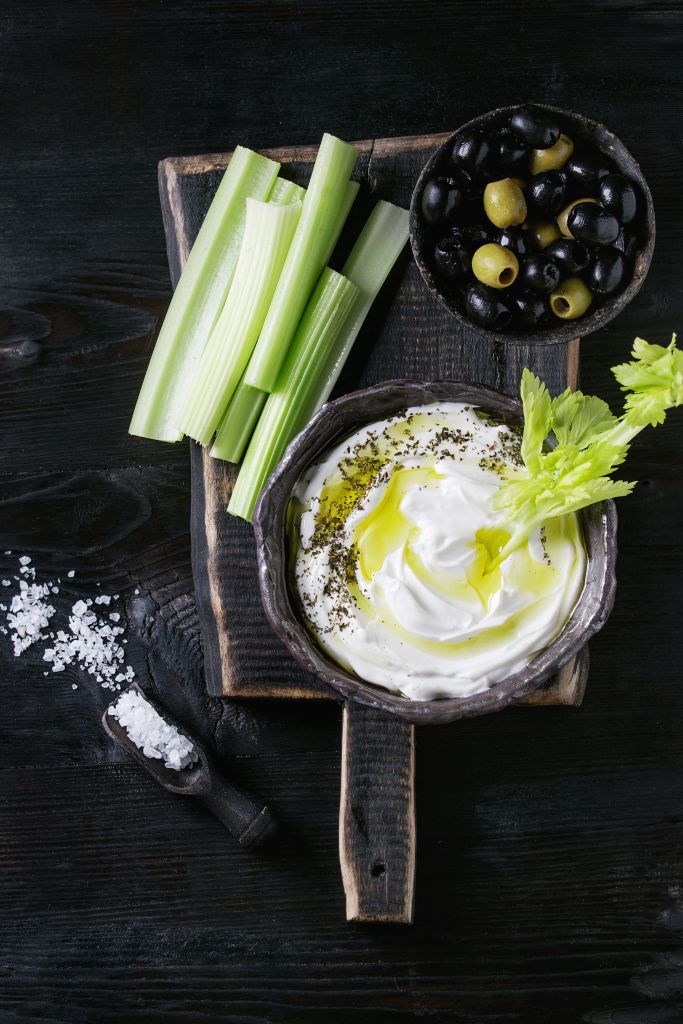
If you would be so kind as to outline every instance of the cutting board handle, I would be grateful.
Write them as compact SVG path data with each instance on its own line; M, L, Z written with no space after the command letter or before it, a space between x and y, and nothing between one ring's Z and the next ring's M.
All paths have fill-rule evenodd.
M416 850L415 795L415 727L388 714L353 702L346 702L343 713L342 764L339 840L342 876L346 897L346 920L411 924L413 917Z

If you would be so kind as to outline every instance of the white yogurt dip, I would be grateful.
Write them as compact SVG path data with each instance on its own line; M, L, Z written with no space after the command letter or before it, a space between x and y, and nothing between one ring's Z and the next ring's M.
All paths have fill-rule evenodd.
M518 432L461 403L445 403L410 408L398 416L368 425L325 454L299 479L290 507L290 539L294 585L309 627L323 651L359 678L416 700L467 696L484 690L524 667L559 635L581 595L585 580L586 554L577 518L574 514L550 520L495 570L487 572L491 550L495 554L509 536L499 531L490 503L503 478L521 470Z

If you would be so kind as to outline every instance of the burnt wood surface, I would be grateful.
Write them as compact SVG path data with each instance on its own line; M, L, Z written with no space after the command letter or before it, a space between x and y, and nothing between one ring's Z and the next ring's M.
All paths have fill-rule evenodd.
M415 781L415 726L394 720L383 711L346 701L343 712L342 755L339 830L340 861L346 900L346 917L351 921L411 924L413 920L417 838L416 832Z
M192 476L191 542L195 598L202 633L207 690L215 695L293 698L325 696L329 693L315 676L303 672L283 649L266 621L255 585L255 539L249 524L225 513L235 478L235 467L210 457L207 450L194 443L191 448ZM340 856L348 920L413 923L416 848L414 783L415 761L415 730L411 725L371 711L346 707L344 713L340 807ZM434 301L408 253L394 272L389 296L383 294L384 317L375 315L356 345L373 353L370 371L363 361L347 366L340 390L408 375L425 380L447 378L489 383L491 370L480 354L488 348L477 335L465 329L456 349L453 317L441 306L435 316ZM159 187L172 278L175 285L231 154L165 159L159 166ZM361 214L378 195L407 207L421 167L443 140L443 135L360 141L355 176L363 185L358 207L338 248L343 251ZM504 390L516 392L520 359L534 367L555 391L578 385L579 340L539 348L499 345L494 384ZM572 661L544 684L537 701L579 704L587 682L588 652ZM288 147L267 152L283 166L280 173L302 184L307 183L316 149ZM343 259L337 250L332 263L341 266ZM429 342L416 346L416 337Z
M681 320L680 61L683 21L680 5L666 2L490 3L279 3L23 2L3 4L0 373L1 579L17 572L13 552L32 554L43 578L62 577L61 610L101 585L129 602L129 656L142 682L224 762L226 773L271 804L283 827L277 846L256 853L239 850L195 802L170 798L105 738L98 721L111 695L71 671L46 679L36 653L16 660L0 636L0 1022L67 1024L242 1022L523 1022L527 1024L678 1024L683 1017L683 777L680 602L683 442L680 418L641 436L629 457L629 474L641 484L620 506L619 594L611 621L591 645L590 683L581 709L522 709L417 732L418 905L413 928L346 925L337 853L341 713L332 701L220 701L205 692L190 566L190 470L188 449L128 438L126 425L170 290L155 167L166 156L318 141L324 129L351 139L442 132L495 105L535 97L594 116L616 131L639 161L652 189L658 220L657 248L648 280L634 303L609 328L581 342L582 385L618 404L610 372L637 333L663 343Z

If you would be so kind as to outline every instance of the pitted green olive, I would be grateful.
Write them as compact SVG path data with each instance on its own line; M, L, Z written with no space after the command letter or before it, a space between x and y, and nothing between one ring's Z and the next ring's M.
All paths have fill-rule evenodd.
M478 280L492 288L503 289L514 283L519 271L519 264L515 253L511 250L495 243L487 243L476 250L472 258L472 270Z
M540 249L544 249L553 242L562 237L560 229L557 222L548 222L541 221L537 222L530 222L526 225L526 229L536 244Z
M573 153L573 141L567 136L562 133L555 144L546 149L535 149L531 151L530 165L532 176L545 171L558 170L562 168Z
M484 192L484 209L489 220L497 227L502 228L523 223L526 217L527 209L524 195L518 184L511 177L488 183Z
M583 315L591 304L593 298L591 292L582 280L576 276L562 282L550 295L550 305L554 314L563 320L573 320Z
M570 213L573 208L580 203L597 203L596 198L584 197L575 200L568 204L559 214L557 218L557 223L562 235L568 238L573 237L569 229L567 221Z

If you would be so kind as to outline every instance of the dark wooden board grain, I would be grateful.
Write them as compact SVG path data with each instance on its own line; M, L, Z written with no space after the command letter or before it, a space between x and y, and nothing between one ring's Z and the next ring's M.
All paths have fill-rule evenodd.
M683 505L683 437L678 419L641 436L629 455L629 473L641 485L620 507L619 590L610 623L591 645L591 681L581 711L518 709L417 735L418 907L412 929L340 925L345 901L339 877L337 824L341 715L332 701L219 701L204 692L190 574L188 449L130 439L125 430L170 288L158 202L156 163L168 154L224 151L236 145L316 143L324 129L348 138L444 131L500 103L539 98L601 118L637 155L652 188L658 219L657 249L648 281L635 303L605 331L582 342L582 385L617 405L620 397L608 368L622 360L636 333L661 342L683 321L680 247L683 198L680 187L683 12L672 0L577 0L575 4L462 0L328 3L108 0L98 5L72 0L6 0L2 9L3 160L0 193L0 557L2 577L16 568L3 550L28 551L49 573L77 569L70 593L87 594L98 582L129 599L158 587L166 617L188 631L187 677L158 673L157 695L217 749L246 786L272 803L283 825L281 855L256 858L230 846L220 825L206 829L204 813L159 791L135 765L122 764L97 723L107 695L80 677L44 679L38 656L14 660L0 636L0 1020L5 1024L204 1024L208 1021L358 1024L681 1024L683 746L680 510ZM141 497L120 507L110 481L118 476ZM153 660L129 639L141 679Z
M234 697L314 698L331 696L323 685L298 667L273 634L261 608L255 569L255 541L250 525L225 513L236 475L236 467L211 458L206 449L192 443L192 548L196 602L203 635L205 678L210 694ZM349 920L412 923L416 845L414 783L416 730L403 722L360 708L346 708L344 716L340 819L340 858ZM523 366L532 366L555 392L578 383L579 340L550 347L493 345L473 332L457 329L449 312L433 300L407 252L396 268L361 333L340 381L339 391L393 377L432 379L448 377L493 384L516 393ZM164 159L159 166L159 188L172 278L175 285L231 154ZM359 155L353 176L364 186L332 261L337 263L376 198L385 198L407 208L419 170L444 137L440 135L367 140L356 143ZM522 703L580 705L587 683L588 652L573 660ZM264 151L282 165L281 174L306 185L316 148L290 147Z
M343 716L341 786L339 829L340 861L345 892L347 920L409 924L413 921L415 896L414 887L416 863L415 750L415 726L393 721L383 711L345 702Z

